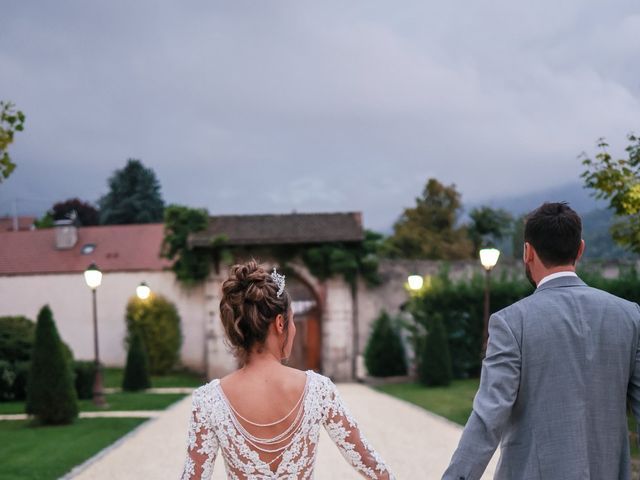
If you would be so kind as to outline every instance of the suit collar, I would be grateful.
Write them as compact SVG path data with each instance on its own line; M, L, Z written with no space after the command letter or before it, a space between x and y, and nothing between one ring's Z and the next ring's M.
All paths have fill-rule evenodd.
M565 287L586 286L586 283L576 276L565 276L553 279L546 282L541 286L536 289L534 293L548 289L553 288Z

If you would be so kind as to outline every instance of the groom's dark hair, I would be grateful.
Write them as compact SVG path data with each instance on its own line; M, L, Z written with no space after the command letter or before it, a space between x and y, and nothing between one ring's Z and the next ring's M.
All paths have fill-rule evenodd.
M582 238L582 222L580 216L565 202L558 203L545 203L527 215L525 221L524 240L532 245L543 263L547 267L575 264L578 254Z

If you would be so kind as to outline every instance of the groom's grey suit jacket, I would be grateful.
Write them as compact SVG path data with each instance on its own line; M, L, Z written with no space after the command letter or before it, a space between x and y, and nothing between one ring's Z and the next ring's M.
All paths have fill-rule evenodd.
M500 461L494 478L502 480L534 479L539 480L609 480L630 478L629 444L626 411L627 395L636 418L640 420L640 309L637 305L588 286L577 277L560 277L543 284L530 296L492 315L489 324L489 342L482 370L479 390L459 445L443 478L447 480L480 479L499 442L501 446Z

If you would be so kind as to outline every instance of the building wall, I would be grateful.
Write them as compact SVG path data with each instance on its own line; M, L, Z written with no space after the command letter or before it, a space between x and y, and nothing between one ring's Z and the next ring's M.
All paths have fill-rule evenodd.
M101 361L109 366L123 366L126 360L124 341L126 328L124 316L127 302L135 293L135 288L144 280L155 293L162 294L175 304L181 318L184 339L181 351L182 363L189 368L204 371L205 361L204 329L205 306L202 286L187 291L176 282L173 272L145 271L147 272L105 273L101 285L97 291L98 330ZM61 338L70 346L76 359L93 359L93 325L91 292L85 283L83 274L68 274L0 276L0 316L11 315L23 315L35 321L39 310L44 304L50 304Z

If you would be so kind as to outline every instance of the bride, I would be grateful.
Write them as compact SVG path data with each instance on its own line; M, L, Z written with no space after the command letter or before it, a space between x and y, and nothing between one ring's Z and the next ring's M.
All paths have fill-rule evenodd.
M210 479L217 454L220 449L229 479L285 479L289 480L312 479L320 431L323 426L346 460L367 479L394 479L389 469L361 433L355 420L348 412L331 380L312 371L305 372L282 365L282 360L289 357L296 332L290 298L285 288L285 278L274 270L270 275L254 261L231 267L230 277L222 284L223 296L220 304L221 318L228 341L243 367L220 380L216 379L193 392L192 414L188 431L188 447L182 480Z

